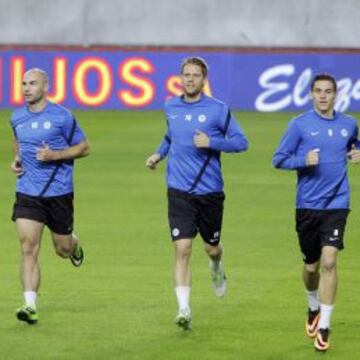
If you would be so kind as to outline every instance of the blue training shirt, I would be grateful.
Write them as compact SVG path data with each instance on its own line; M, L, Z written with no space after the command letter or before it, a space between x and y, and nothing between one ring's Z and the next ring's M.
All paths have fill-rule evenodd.
M168 187L195 194L204 194L223 191L223 183L220 159L220 152L239 152L247 150L248 142L242 130L231 114L226 104L203 94L198 102L185 102L182 96L173 98L165 103L165 113L168 127L167 132L157 152L162 158L168 155L167 170L167 183ZM196 149L193 139L197 129L203 132L210 138L210 149Z
M310 110L291 121L273 157L273 165L277 168L289 170L296 170L298 176L296 206L298 208L321 210L334 209L349 209L349 195L350 191L347 174L347 153L351 148L352 144L357 144L358 129L356 120L350 116L335 112L332 119L324 118L314 110ZM308 151L317 149L319 153L319 164L315 166L306 166L305 161Z
M73 192L73 160L54 162L45 162L36 160L36 149L48 144L51 150L61 150L77 144L86 139L85 135L77 123L70 111L63 107L54 103L48 102L45 108L40 112L36 113L32 112L26 107L14 111L11 117L11 124L19 149L19 156L24 170L24 174L18 177L16 185L16 192L34 196L40 196L48 197L68 194ZM59 167L56 171L55 176L50 185L44 194L42 193L56 168Z

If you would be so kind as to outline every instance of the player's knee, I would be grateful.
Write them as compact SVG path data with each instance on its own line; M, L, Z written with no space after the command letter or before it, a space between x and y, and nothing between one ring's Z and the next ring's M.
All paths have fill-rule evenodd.
M191 248L181 248L183 249L178 249L176 253L176 257L179 259L185 259L183 260L190 258L191 254Z
M192 249L191 243L182 243L178 242L180 243L175 244L176 257L179 259L186 259L190 257Z
M205 246L205 250L210 257L214 257L219 256L220 252L221 254L221 249L219 245L213 246L215 245L211 245L207 244Z
M26 256L36 256L36 255L38 251L39 244L37 240L31 237L29 237L25 235L20 237L21 247L22 254Z
M304 267L306 272L311 275L314 275L318 273L319 269L318 263L314 263L316 264L305 264Z
M55 249L57 255L63 258L68 258L71 254L72 248L70 244L69 245L61 244L56 246Z
M336 258L332 257L326 257L322 259L321 268L321 270L327 272L331 272L335 270L336 268Z
M60 249L55 249L57 255L60 257L65 259L69 257L69 255L65 252L64 252Z

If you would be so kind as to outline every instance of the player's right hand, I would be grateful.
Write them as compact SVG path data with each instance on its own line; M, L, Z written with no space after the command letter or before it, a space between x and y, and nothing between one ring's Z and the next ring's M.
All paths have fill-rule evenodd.
M161 158L159 154L152 154L146 161L146 165L149 169L154 170L156 169L156 165L160 162Z
M360 162L360 150L356 148L355 144L353 144L351 149L350 152L347 153L347 155L349 162L355 164L359 164Z
M24 172L24 170L22 166L21 161L17 158L12 162L11 167L11 169L16 176L21 176Z
M319 149L315 149L308 152L306 158L306 166L314 166L319 164Z

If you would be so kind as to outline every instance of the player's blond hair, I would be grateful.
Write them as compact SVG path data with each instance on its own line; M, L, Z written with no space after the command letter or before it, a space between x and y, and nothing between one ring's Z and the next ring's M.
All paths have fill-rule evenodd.
M196 65L200 67L204 77L206 78L208 73L209 67L205 60L203 58L199 57L188 57L183 60L181 64L181 72L182 74L185 66L190 64L192 65Z

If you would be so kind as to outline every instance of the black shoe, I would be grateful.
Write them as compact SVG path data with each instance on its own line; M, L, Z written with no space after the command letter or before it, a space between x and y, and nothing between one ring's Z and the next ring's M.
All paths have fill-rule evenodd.
M328 328L326 329L318 329L317 335L315 339L314 345L316 350L319 351L324 352L328 350L330 346L329 337L329 330Z
M35 309L32 308L28 306L25 305L21 308L17 309L16 314L18 320L26 322L32 325L37 323L38 321L38 315Z
M76 244L75 248L73 252L70 256L70 259L72 263L75 267L77 267L81 266L84 260L84 252L82 248L79 244Z
M305 327L307 336L311 338L315 338L317 333L317 328L320 317L320 310L317 310L313 311L309 309L308 310L308 316Z

